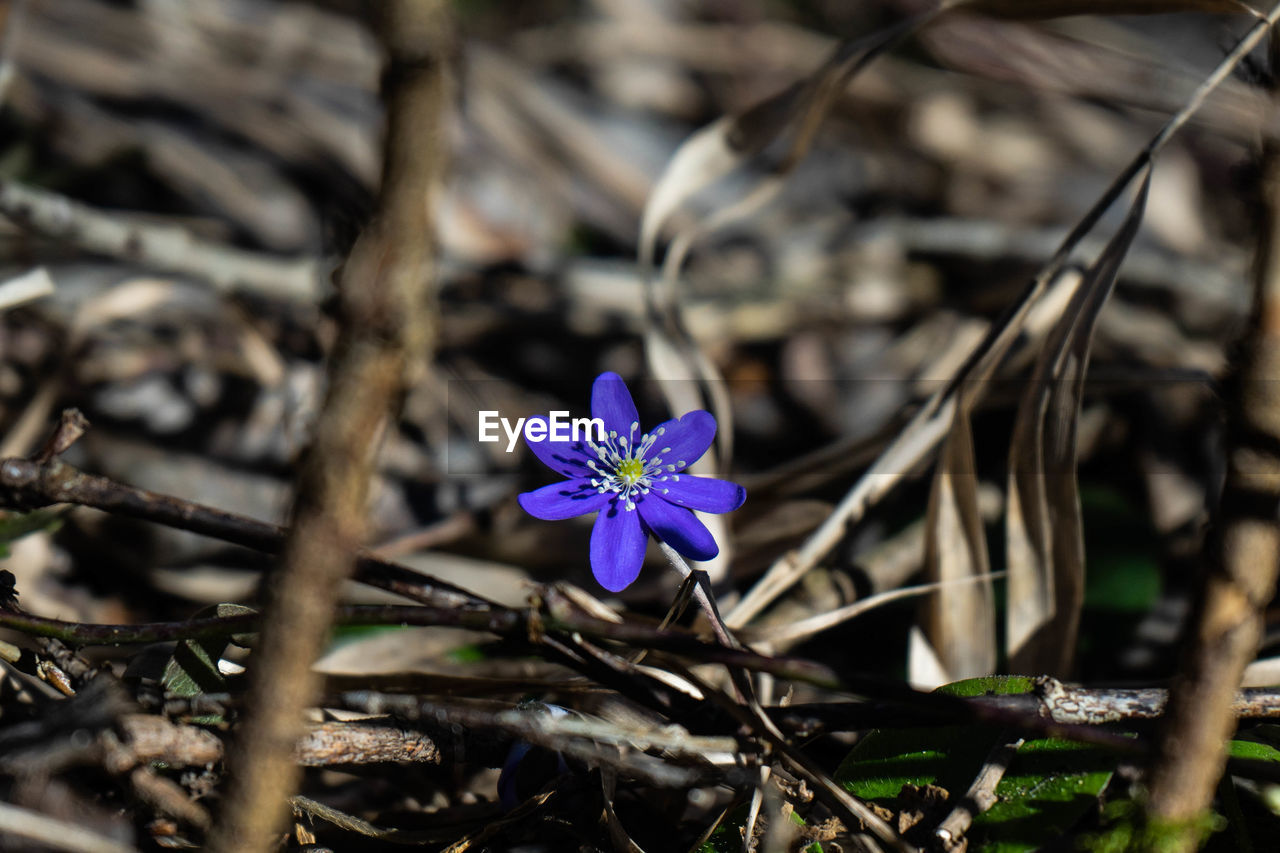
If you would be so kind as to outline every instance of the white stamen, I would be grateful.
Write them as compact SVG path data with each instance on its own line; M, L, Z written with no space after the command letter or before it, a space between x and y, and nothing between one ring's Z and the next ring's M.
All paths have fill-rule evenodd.
M659 436L665 432L665 428L660 428L651 433L642 434L636 439L640 424L633 421L626 436L619 435L616 430L611 430L602 444L587 440L585 445L597 458L587 460L588 467L599 477L589 480L599 494L615 494L626 511L636 510L636 499L650 494L655 489L655 483L674 479L670 473L683 467L685 463L681 462L679 466L664 464L661 456L655 453L651 455ZM669 488L658 488L660 494L669 494ZM672 451L669 447L662 450L663 455Z

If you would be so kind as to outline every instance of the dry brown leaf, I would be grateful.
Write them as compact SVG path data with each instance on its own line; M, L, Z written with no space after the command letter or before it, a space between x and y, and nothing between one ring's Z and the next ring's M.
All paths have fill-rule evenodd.
M1114 287L1116 276L1141 222L1152 174L1148 167L1121 228L1090 267L1039 354L1030 383L1021 403L1010 450L1006 542L1009 577L1007 623L1007 644L1011 671L1068 677L1072 668L1084 588L1084 543L1076 469L1076 434L1085 374L1098 315Z
M979 506L976 461L967 407L960 406L941 452L931 492L926 520L925 567L927 580L949 584L928 597L924 605L922 623L925 635L948 681L994 673L996 662L994 599L990 580L976 580L972 583L954 583L989 576L989 563L983 523ZM909 679L915 685L924 685L930 677L918 655L911 655Z

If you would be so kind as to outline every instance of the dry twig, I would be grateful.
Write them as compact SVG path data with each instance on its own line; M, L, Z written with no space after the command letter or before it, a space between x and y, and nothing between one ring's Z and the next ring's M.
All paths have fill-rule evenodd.
M268 614L251 672L249 715L228 763L232 778L230 793L208 847L216 851L266 851L286 818L285 799L295 791L300 772L293 758L293 743L301 730L301 713L319 688L319 676L310 670L327 637L341 582L355 570L355 552L364 539L366 503L374 453L388 416L427 351L433 193L437 189L445 155L443 120L450 98L448 5L440 0L399 0L379 6L382 36L389 55L387 86L388 123L379 209L352 250L340 279L342 323L325 404L317 424L315 439L297 480L294 520L279 574L269 588Z
M220 291L242 288L275 298L315 302L320 294L320 261L315 258L286 259L201 240L180 226L123 220L119 215L101 212L52 192L11 181L0 181L0 214L46 237L89 251L207 281Z
M24 511L61 503L80 505L196 533L269 554L279 554L284 547L287 531L280 526L183 499L130 486L104 477L88 474L56 458L43 461L13 458L0 460L0 507ZM355 579L415 601L446 607L489 607L491 602L477 595L404 566L363 553L357 553ZM56 447L57 433L47 441Z
M0 833L30 840L51 848L72 853L136 853L136 848L93 832L27 809L0 802Z
M934 836L946 851L965 849L962 839L972 824L974 818L993 806L997 800L995 790L1024 740L1020 738L998 744L989 754L980 771L960 801L942 821L934 831Z
M1226 761L1225 746L1237 722L1231 701L1247 665L1256 655L1263 628L1262 610L1274 595L1280 560L1280 378L1280 150L1273 141L1264 153L1262 192L1266 218L1262 228L1255 273L1255 301L1248 341L1236 378L1232 433L1227 455L1228 467L1215 540L1216 551L1207 558L1180 670L1171 690L1167 718L1151 769L1147 814L1155 830L1170 832L1165 850L1192 850L1200 844L1207 812ZM1273 73L1280 68L1280 37L1271 33L1270 60ZM1254 30L1259 36L1280 17L1279 3Z

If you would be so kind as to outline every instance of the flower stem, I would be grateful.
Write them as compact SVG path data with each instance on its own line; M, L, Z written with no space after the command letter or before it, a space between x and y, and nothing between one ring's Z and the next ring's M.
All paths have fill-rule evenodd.
M729 648L742 649L741 645L725 624L711 594L709 578L705 571L693 569L678 552L667 543L659 541L661 549L674 569L685 579L694 578L694 594L708 619L719 643Z

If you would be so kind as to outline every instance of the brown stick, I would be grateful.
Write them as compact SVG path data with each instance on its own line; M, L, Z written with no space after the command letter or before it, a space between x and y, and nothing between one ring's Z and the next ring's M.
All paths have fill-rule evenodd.
M295 759L302 766L326 766L395 762L440 763L441 754L430 734L421 730L402 727L383 721L327 722L308 726L295 746ZM145 714L126 714L116 723L122 737L104 737L103 766L111 773L120 774L139 766L159 761L171 766L185 767L211 764L223 758L223 742L205 728L174 723L159 715Z
M1263 153L1262 199L1265 210L1255 273L1255 300L1249 335L1237 375L1227 475L1214 542L1217 548L1207 564L1180 672L1171 688L1166 719L1150 771L1147 816L1167 844L1162 850L1194 850L1203 838L1204 821L1226 762L1225 745L1237 725L1232 701L1246 665L1255 657L1263 630L1262 609L1274 594L1280 558L1280 354L1280 149L1271 142ZM1270 42L1270 68L1280 70L1280 39L1273 31Z
M388 120L381 194L377 214L358 239L340 276L341 323L325 406L317 423L315 440L299 474L292 526L280 570L270 587L260 649L252 663L248 715L227 763L232 777L220 819L209 839L209 850L228 852L271 850L287 818L286 799L295 792L300 775L292 749L302 730L302 709L316 698L320 678L310 669L328 634L341 581L352 573L365 530L366 499L376 443L391 410L429 347L428 294L431 263L431 198L441 175L446 143L442 117L451 100L451 81L447 66L448 7L444 0L389 0L376 6L389 61L384 85Z
M203 279L219 290L240 289L311 303L321 295L319 261L314 257L283 258L239 249L200 239L181 226L145 222L121 216L118 212L94 209L48 190L0 179L0 215L23 227L64 244L127 261Z
M285 546L288 531L280 526L169 495L141 489L104 477L88 474L56 458L45 461L16 458L0 459L0 508L25 511L61 503L75 504L189 531L269 554L279 554ZM444 607L490 607L492 603L475 594L422 573L365 553L357 554L355 578L361 582L430 605Z

